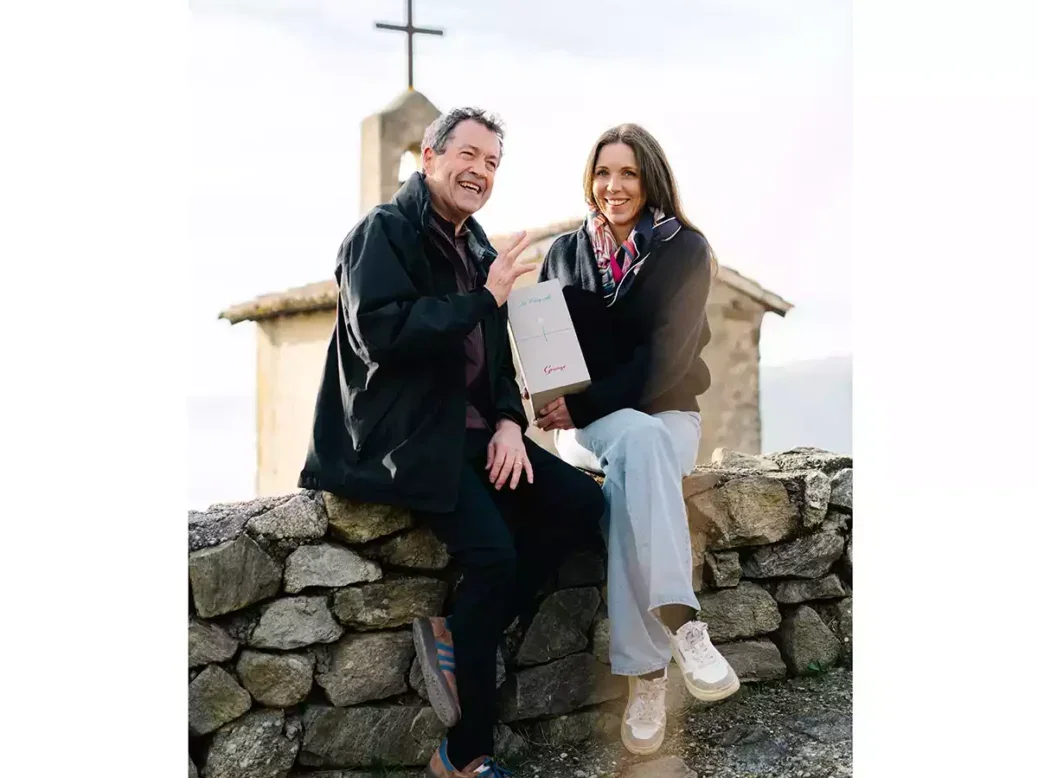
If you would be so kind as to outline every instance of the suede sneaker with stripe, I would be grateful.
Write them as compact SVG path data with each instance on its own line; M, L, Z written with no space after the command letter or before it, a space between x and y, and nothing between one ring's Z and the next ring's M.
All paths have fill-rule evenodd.
M465 768L459 769L453 766L448 756L447 749L447 739L444 739L432 758L425 771L425 778L510 778L514 774L497 763L490 756L480 756L470 762Z
M417 657L425 682L430 704L440 721L447 727L452 727L460 720L461 714L456 682L456 672L453 639L448 618L434 617L420 617L413 621L413 637Z

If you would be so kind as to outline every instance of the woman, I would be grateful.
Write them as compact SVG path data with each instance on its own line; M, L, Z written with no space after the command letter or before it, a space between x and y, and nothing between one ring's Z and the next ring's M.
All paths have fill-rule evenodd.
M629 676L629 697L621 731L624 747L636 754L654 753L664 741L667 666L673 656L692 695L701 700L720 700L737 692L740 680L710 641L705 623L697 620L699 604L692 587L692 556L681 479L694 470L700 437L699 396L710 386L710 374L700 354L710 335L704 311L715 261L707 241L683 213L671 169L658 142L640 126L627 123L603 132L588 157L583 186L590 211L580 229L559 237L548 250L539 280L560 279L593 380L586 390L556 400L541 411L535 424L543 430L554 430L557 453L570 464L604 474L608 528L608 608L611 628L610 659L614 674Z

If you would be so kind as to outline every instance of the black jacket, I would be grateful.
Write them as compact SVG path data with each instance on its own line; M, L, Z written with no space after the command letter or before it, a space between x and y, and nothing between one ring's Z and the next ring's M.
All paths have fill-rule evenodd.
M335 272L340 290L336 321L317 398L310 445L298 484L303 488L324 490L361 501L394 504L420 510L447 511L455 507L463 462L466 404L464 337L481 321L483 325L493 424L504 416L527 428L507 335L505 306L499 307L488 289L460 293L452 264L433 244L428 231L432 210L423 174L415 172L387 205L377 206L353 228L340 247ZM469 244L483 279L496 254L480 225L469 218Z
M540 271L539 281L557 278L561 283L592 380L590 387L565 399L575 426L581 427L624 407L651 413L669 410L699 411L698 397L710 387L710 373L700 353L711 338L705 310L711 279L711 263L707 242L700 233L683 227L668 241L656 238L643 257L639 273L625 275L612 303L603 296L601 280L589 237L583 226L554 240Z

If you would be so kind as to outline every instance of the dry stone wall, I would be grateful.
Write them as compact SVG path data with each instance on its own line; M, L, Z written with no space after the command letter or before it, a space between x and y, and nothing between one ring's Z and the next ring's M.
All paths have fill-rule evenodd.
M413 617L445 613L459 577L442 545L404 509L354 503L323 492L299 493L218 506L189 514L189 770L206 778L278 778L352 769L423 765L445 732L429 705L409 632ZM696 563L694 581L711 636L745 683L823 671L837 662L851 662L852 459L808 448L762 457L718 449L711 462L684 481L684 492ZM606 562L600 549L589 549L568 559L546 591L533 623L523 633L516 624L506 633L497 662L501 705L496 748L506 759L519 757L530 742L570 742L617 735L626 689L625 679L611 675L608 663L609 620L606 602ZM677 674L672 672L668 707L676 712L691 703Z

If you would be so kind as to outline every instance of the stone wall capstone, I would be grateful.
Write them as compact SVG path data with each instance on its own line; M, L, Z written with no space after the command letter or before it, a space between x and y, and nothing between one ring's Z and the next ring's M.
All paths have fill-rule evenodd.
M188 652L190 770L205 778L284 778L324 771L423 766L445 732L428 704L411 637L410 624L414 617L447 613L459 577L442 545L405 510L351 502L326 493L305 491L189 512L189 577ZM852 458L803 448L765 456L720 450L682 484L696 565L694 582L712 638L745 684L773 681L793 675L818 672L852 657ZM536 617L524 632L515 625L507 632L497 659L501 717L495 736L500 757L519 760L530 742L567 742L616 737L626 694L626 679L611 674L605 557L601 547L582 551L567 560L543 595ZM678 682L671 685L667 708L677 712L692 702Z

